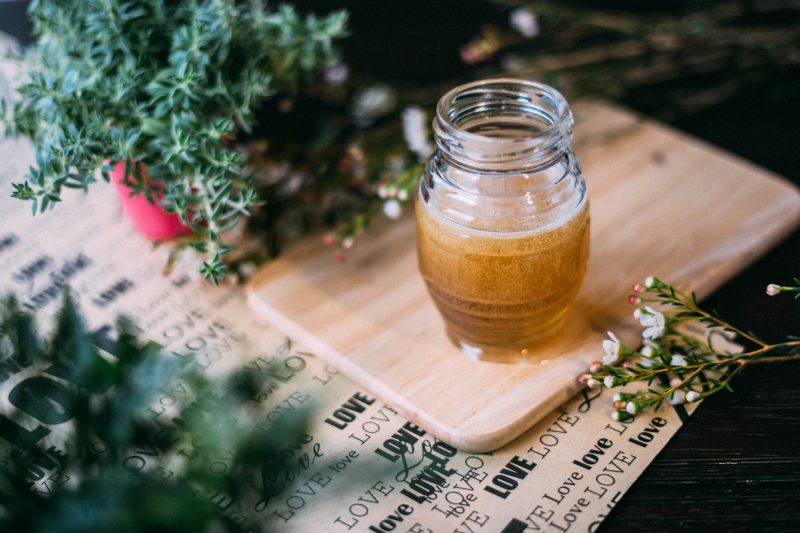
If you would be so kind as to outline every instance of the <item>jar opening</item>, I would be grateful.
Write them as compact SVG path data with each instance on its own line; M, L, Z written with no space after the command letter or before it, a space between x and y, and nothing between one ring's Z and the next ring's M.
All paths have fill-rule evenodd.
M438 148L458 165L492 171L492 165L501 165L505 171L511 166L536 167L546 164L563 154L570 147L573 128L573 118L565 98L553 88L537 82L511 78L485 80L459 86L445 94L438 103L434 128Z

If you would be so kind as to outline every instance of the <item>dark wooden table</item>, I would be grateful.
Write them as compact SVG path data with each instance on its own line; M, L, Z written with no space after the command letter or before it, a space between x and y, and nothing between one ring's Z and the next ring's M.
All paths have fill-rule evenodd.
M734 382L735 394L723 393L708 399L632 487L602 526L603 531L713 530L718 531L800 531L800 363L751 368ZM775 81L775 85L795 88L795 95L771 99L769 85L710 110L673 125L800 183L800 160L797 127L800 122L800 72ZM800 334L800 304L785 296L770 299L763 292L768 282L786 284L800 274L800 230L705 301L707 305L718 310L727 320L761 334L768 340L779 340L789 333ZM0 0L0 29L26 41L30 40L24 1ZM458 67L438 68L435 57L428 54L425 62L430 68L419 75L430 76L433 68L441 75L458 74ZM452 43L461 43L476 29L474 24L449 30ZM419 52L431 43L413 46L413 54L405 47L405 56L416 56L410 67L420 73ZM387 38L376 25L363 23L363 33L371 32L383 39ZM388 64L402 68L398 62L373 61L375 71ZM346 52L364 50L370 47L351 44ZM353 22L357 35L362 28L357 12ZM474 5L460 14L464 17L473 15ZM449 17L447 9L436 4ZM414 33L424 39L425 32ZM621 102L636 107L636 102ZM368 56L359 60L370 63Z

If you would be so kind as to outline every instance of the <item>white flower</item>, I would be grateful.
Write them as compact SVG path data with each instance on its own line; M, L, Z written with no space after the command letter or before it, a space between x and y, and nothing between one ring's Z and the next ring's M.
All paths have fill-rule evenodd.
M537 16L532 10L525 8L519 8L512 11L509 16L509 23L511 27L523 36L527 38L533 38L540 34L540 27Z
M687 360L681 355L673 355L670 360L670 366L676 367L680 367L688 365L687 364Z
M393 199L391 199L384 202L383 207L383 212L389 219L393 220L397 220L401 216L402 212L402 208L398 201Z
M405 189L400 189L397 193L397 198L402 201L406 201L408 198L408 191Z
M657 350L651 345L647 345L642 348L640 352L643 356L647 358L651 358L657 354Z
M423 110L417 106L409 106L402 112L403 128L404 137L409 148L413 152L421 159L426 159L434 149L430 141L426 121L426 116Z
M776 284L769 284L766 288L766 294L770 296L774 296L782 292L782 287Z
M619 340L611 331L607 332L609 339L603 340L602 344L605 355L602 359L603 365L613 365L618 361L622 346Z
M633 401L631 401L626 404L626 410L629 414L634 415L635 415L639 412L640 408L638 403Z
M617 383L616 377L612 376L606 376L603 381L603 383L605 387L610 388L614 387Z
M347 250L352 249L352 248L354 244L354 238L352 237L346 237L342 242L342 247Z
M175 262L173 263L171 275L175 279L185 276L191 280L198 280L201 276L200 272L203 266L203 261L200 255L190 248L183 248L177 255Z
M354 98L353 111L354 118L359 126L369 126L375 119L392 111L396 107L397 99L395 92L387 85L383 85L379 84L368 87L358 92Z
M683 381L680 377L675 377L671 379L669 383L672 388L678 387Z
M587 387L591 389L595 389L600 387L601 386L601 382L595 379L588 379L586 383Z
M645 286L648 288L653 288L656 283L656 278L653 276L648 276L645 280Z
M643 309L645 310L637 309L634 312L634 318L636 318L645 329L642 333L643 338L648 339L653 339L661 337L664 333L666 326L666 321L664 315L648 306Z
M700 393L699 393L695 391L689 391L686 395L686 401L690 403L696 401L701 398L700 397Z
M256 265L252 262L244 262L239 267L239 271L245 279L250 279L254 275L257 270Z
M327 68L324 73L324 79L329 85L336 86L340 85L348 79L350 70L346 63L338 63Z
M669 402L672 405L679 405L685 403L685 395L684 391L680 390L676 390L670 395Z

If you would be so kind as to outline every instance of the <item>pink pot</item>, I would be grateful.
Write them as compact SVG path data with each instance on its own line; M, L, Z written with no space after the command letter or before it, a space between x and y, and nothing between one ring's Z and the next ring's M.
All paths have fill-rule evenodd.
M131 196L131 188L124 184L125 162L120 162L114 166L110 176L122 204L123 210L140 234L153 241L160 241L191 234L191 229L185 226L176 214L167 213L161 206L152 204L141 194ZM146 172L142 166L142 173Z

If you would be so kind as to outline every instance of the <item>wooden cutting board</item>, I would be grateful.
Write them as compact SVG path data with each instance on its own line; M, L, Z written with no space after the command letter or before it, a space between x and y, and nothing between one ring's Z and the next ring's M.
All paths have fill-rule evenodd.
M760 168L663 125L603 103L585 102L575 106L576 126L575 148L588 183L592 219L590 260L587 275L562 336L533 351L522 363L506 364L471 360L454 347L445 335L443 323L427 293L417 267L413 213L397 223L381 223L360 240L343 263L336 263L319 238L309 238L260 270L248 287L249 302L258 314L335 365L358 384L402 412L421 427L462 450L481 453L505 445L578 391L577 376L602 355L601 344L607 330L613 330L627 343L638 346L640 330L631 316L633 308L625 301L632 285L652 274L704 297L792 230L800 218L800 194L793 186Z

